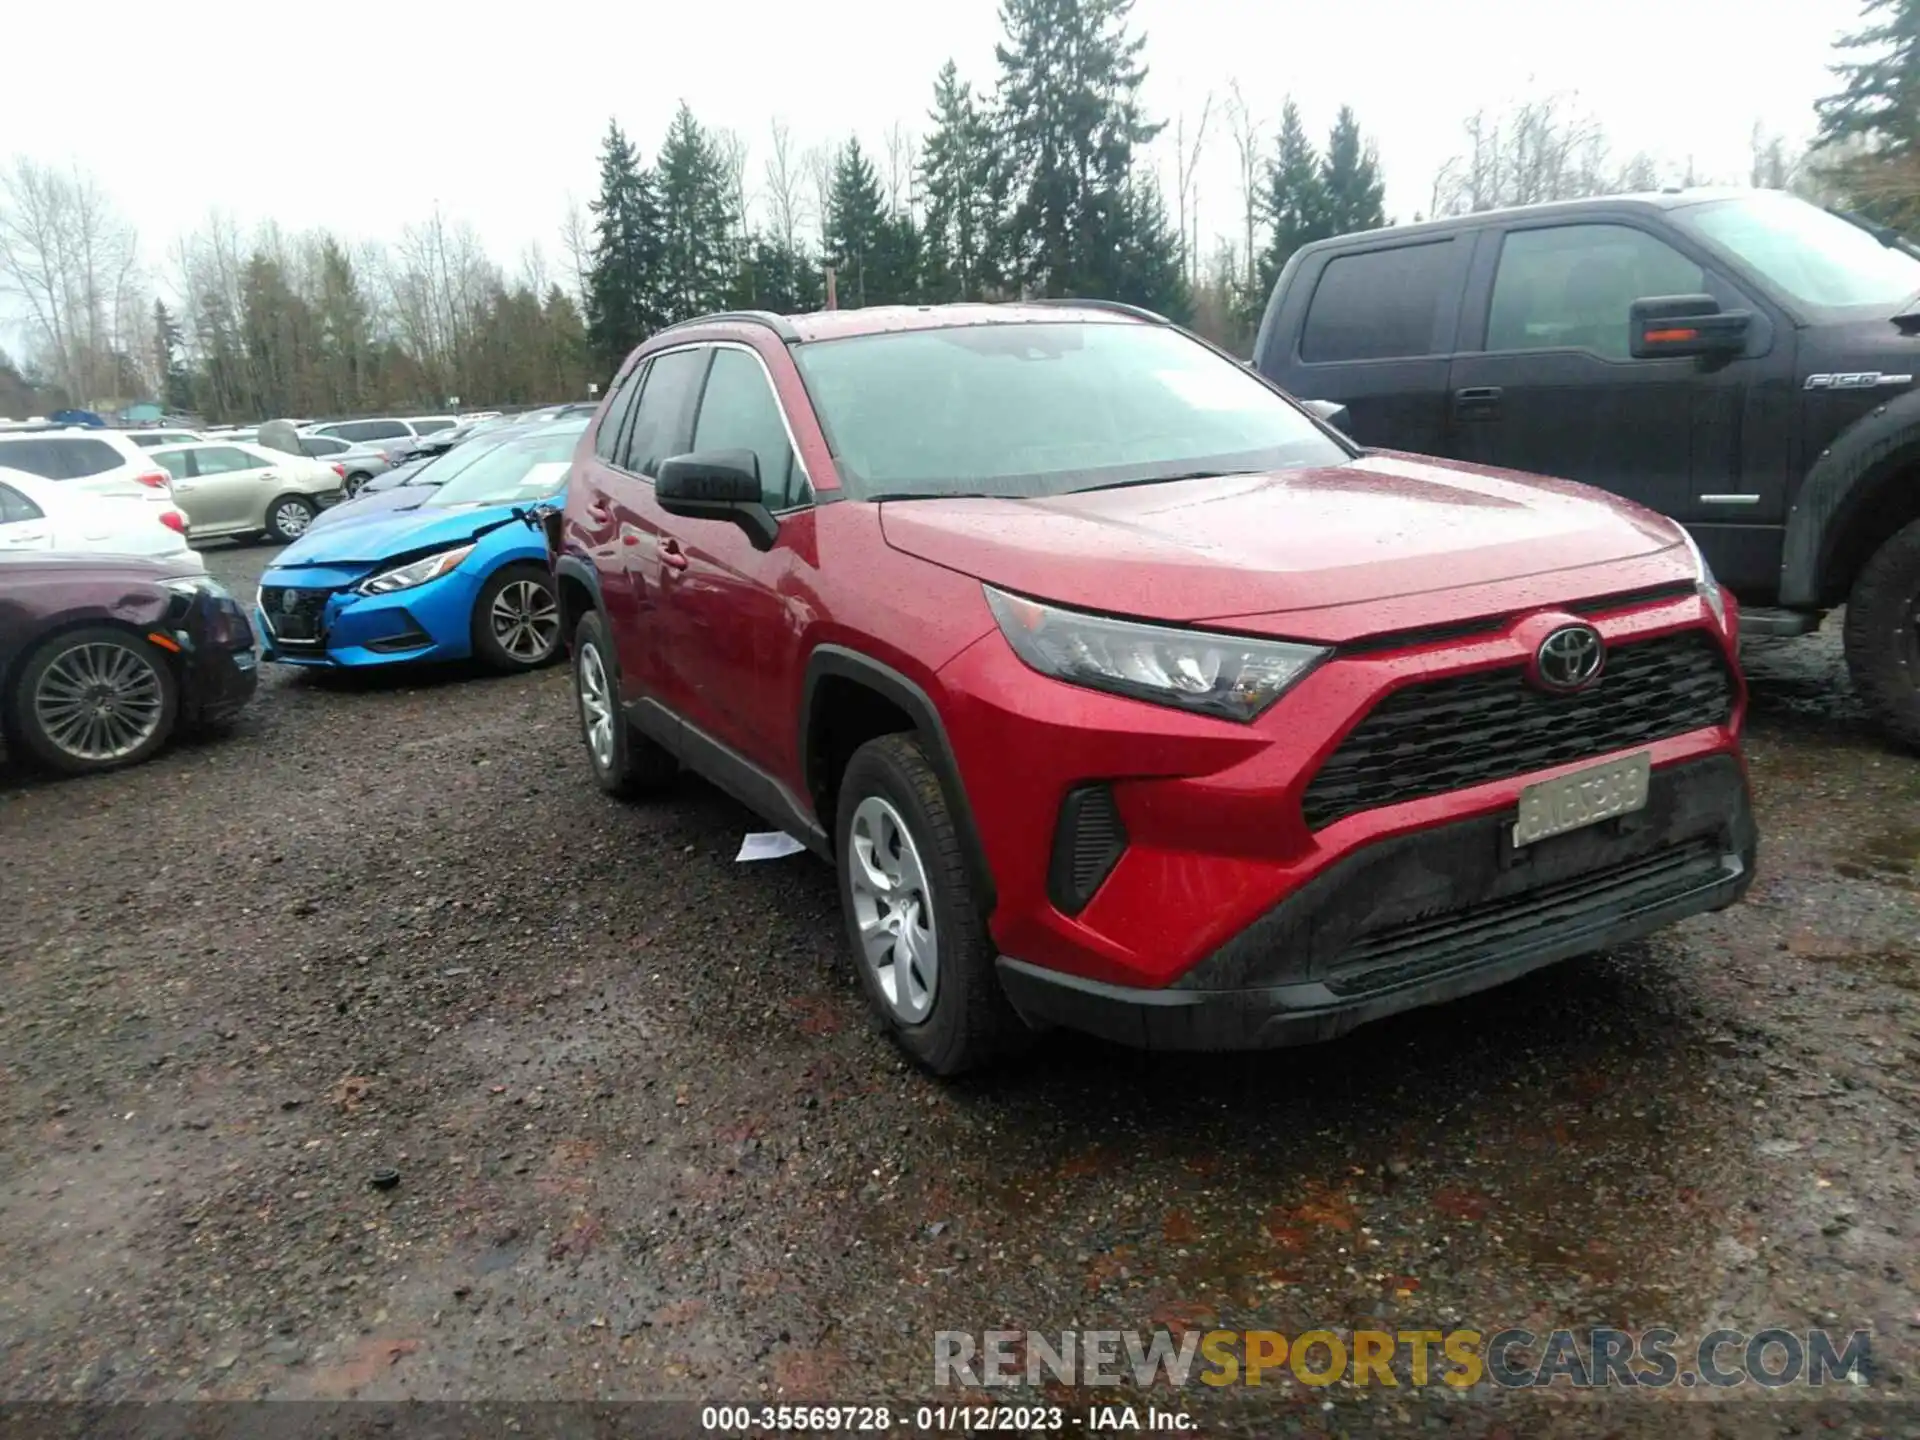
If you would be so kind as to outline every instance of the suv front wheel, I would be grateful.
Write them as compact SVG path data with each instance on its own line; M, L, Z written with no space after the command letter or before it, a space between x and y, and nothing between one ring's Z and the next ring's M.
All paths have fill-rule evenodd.
M835 846L840 892L851 944L868 998L900 1046L921 1065L938 1075L953 1075L985 1064L1013 1050L1028 1032L1004 996L994 970L995 953L941 781L915 737L895 733L870 741L854 754L840 783Z
M1850 676L1887 732L1910 747L1920 750L1920 519L1899 530L1868 561L1855 582L1847 608L1844 637Z
M603 792L622 798L631 798L661 788L673 779L678 769L675 759L654 741L634 731L625 718L619 692L617 662L600 613L591 610L578 621L572 647L574 683L582 733L594 779Z

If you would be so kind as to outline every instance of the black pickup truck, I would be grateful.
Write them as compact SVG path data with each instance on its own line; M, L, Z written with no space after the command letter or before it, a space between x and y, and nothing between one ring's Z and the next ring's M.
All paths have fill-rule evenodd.
M1360 443L1576 479L1643 503L1686 524L1718 578L1741 600L1746 633L1799 634L1816 628L1824 611L1846 604L1844 635L1850 674L1890 734L1920 748L1920 250L1898 236L1779 193L1694 191L1544 204L1342 236L1302 248L1280 274L1255 341L1253 366L1293 395L1344 405L1347 427Z

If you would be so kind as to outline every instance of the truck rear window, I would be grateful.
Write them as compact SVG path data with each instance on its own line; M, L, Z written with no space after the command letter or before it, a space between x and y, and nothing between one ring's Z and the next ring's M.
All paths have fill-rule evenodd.
M1335 257L1327 264L1310 303L1300 343L1301 360L1317 363L1427 356L1435 352L1436 321L1444 287L1450 276L1452 238Z

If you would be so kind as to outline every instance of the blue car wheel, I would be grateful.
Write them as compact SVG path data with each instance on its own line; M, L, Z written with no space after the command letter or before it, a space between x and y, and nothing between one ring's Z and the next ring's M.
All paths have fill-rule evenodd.
M474 653L493 669L509 672L536 669L552 661L561 649L561 614L551 575L542 565L516 562L502 567L483 584L476 599L472 620Z

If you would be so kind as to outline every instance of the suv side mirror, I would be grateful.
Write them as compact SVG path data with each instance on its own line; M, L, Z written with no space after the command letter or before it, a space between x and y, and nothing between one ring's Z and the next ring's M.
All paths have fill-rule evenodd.
M655 498L664 512L685 518L727 520L739 525L758 549L769 549L778 531L778 523L763 503L757 454L749 449L702 451L669 458L661 462L654 484Z
M1310 399L1299 402L1307 411L1325 424L1350 436L1351 417L1348 408L1339 402L1322 399Z
M1744 352L1753 315L1747 311L1722 311L1712 295L1699 294L1638 299L1629 307L1630 353L1634 358L1703 357L1731 357Z

